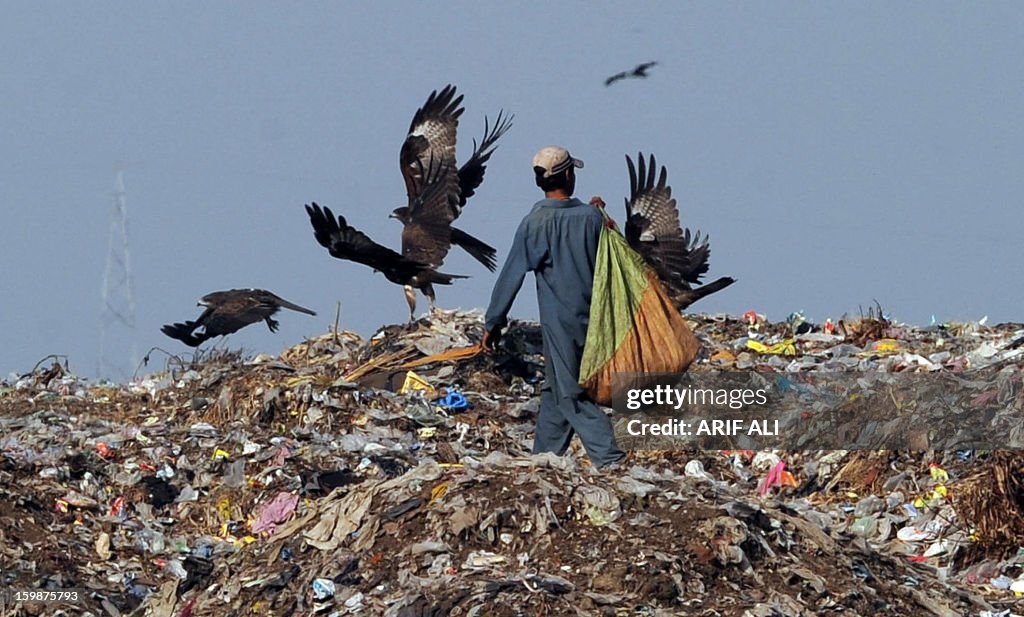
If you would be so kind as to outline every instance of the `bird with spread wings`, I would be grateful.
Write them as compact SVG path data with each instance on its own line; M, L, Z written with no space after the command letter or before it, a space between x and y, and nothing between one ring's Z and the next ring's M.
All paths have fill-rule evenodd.
M702 276L708 272L710 252L708 237L681 227L678 208L667 181L667 170L663 165L656 177L657 166L653 154L647 163L641 152L636 167L630 157L626 157L630 178L630 197L625 200L626 210L625 237L629 245L640 254L655 271L678 308L682 310L698 300L731 285L735 280L730 277L722 277L710 283L697 287Z
M623 71L609 77L605 81L605 87L609 86L617 81L629 78L644 78L648 77L647 71L652 67L657 65L657 61L651 61L640 64L630 71Z
M402 230L402 254L375 242L365 234L349 225L344 217L314 203L305 206L314 230L314 238L334 257L363 264L383 274L389 281L403 286L410 313L410 321L414 320L416 301L415 289L419 289L428 299L432 310L436 299L433 284L450 285L453 280L467 277L439 272L435 269L442 263L453 242L451 224L458 212L459 190L454 174L450 174L448 166L439 160L430 159L425 167L417 162L417 171L406 208L409 220Z
M511 126L512 116L506 116L500 110L492 127L486 117L483 139L478 144L475 139L473 151L468 160L460 167L456 164L456 142L459 119L465 109L461 106L463 95L456 96L456 87L449 84L439 92L433 91L423 106L416 111L400 151L400 165L410 203L414 201L418 191L422 189L421 174L431 160L440 161L446 166L446 171L458 188L458 202L452 220L459 216L468 199L473 196L483 180L487 163L496 148L496 142ZM451 227L450 236L451 243L462 248L491 271L496 269L496 252L494 248L458 228ZM425 209L417 213L408 207L394 209L392 216L407 226L437 223Z
M277 331L278 322L272 318L282 307L315 316L316 312L285 300L273 293L262 289L234 289L214 292L204 295L198 304L206 308L196 320L162 326L161 330L165 335L179 340L192 347L197 347L208 339L233 333L253 323L265 321L271 332Z

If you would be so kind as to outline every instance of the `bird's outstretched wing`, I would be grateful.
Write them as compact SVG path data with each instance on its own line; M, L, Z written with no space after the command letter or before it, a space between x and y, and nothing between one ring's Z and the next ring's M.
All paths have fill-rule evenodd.
M609 77L605 81L605 87L609 86L617 81L621 80L626 78L629 72L623 71Z
M319 244L327 248L330 254L336 258L360 263L382 272L390 271L398 267L408 267L415 268L424 266L404 257L400 254L375 242L363 233L348 225L344 217L340 215L335 216L328 207L322 207L315 203L305 206L314 230L314 236Z
M439 92L435 90L429 96L425 104L415 113L400 151L400 166L410 201L414 198L417 190L422 188L419 176L427 166L429 160L439 161L447 165L450 173L454 176L456 172L456 146L458 122L464 110L461 106L463 95L456 96L456 88L451 83Z
M652 61L639 64L629 71L623 71L609 77L605 81L605 86L609 86L617 81L629 78L644 78L648 77L647 71L658 64L656 61Z
M178 340L192 347L196 347L214 335L207 335L201 332L196 334L195 330L200 326L197 322L192 321L163 325L160 331L170 337Z
M451 246L451 224L458 214L460 193L455 176L450 173L450 167L443 161L430 158L426 166L417 161L414 165L420 169L414 179L414 191L408 205L408 219L402 231L402 253L405 258L434 267L441 266Z
M707 272L710 249L706 237L681 229L676 201L671 195L671 188L667 183L667 170L663 165L656 177L657 167L655 157L651 155L648 163L640 153L636 167L630 158L626 156L630 177L630 196L626 201L625 237L630 246L637 250L656 271L660 279L671 289L689 289L688 283L699 283L700 277Z
M503 116L503 110L500 110L492 128L485 116L485 131L479 146L474 138L474 152L458 171L458 178L460 191L459 206L463 207L482 182L486 169L486 164L496 148L496 142L511 126L514 115Z
M647 72L651 67L658 65L656 61L642 63L636 66L632 72L634 76L639 77L647 77Z
M193 321L180 322L162 326L161 330L165 335L178 340L192 347L197 347L208 339L217 335L205 332L205 327L202 331L198 331L213 314L215 309L211 306L207 306L202 313L199 318Z

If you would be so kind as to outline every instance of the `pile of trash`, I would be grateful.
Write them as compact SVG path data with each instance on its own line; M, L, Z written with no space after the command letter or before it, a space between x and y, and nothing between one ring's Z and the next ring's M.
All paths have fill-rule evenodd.
M413 324L384 327L369 340L342 330L306 340L274 358L217 352L193 359L170 357L163 369L121 385L76 378L66 360L0 381L0 589L78 591L75 601L20 601L0 594L0 615L385 615L396 617L447 615L916 615L1008 617L1024 611L1024 457L1016 452L950 451L637 451L616 471L595 471L577 446L565 457L529 454L544 362L538 324L514 321L501 354L479 354L482 319L475 311L437 311ZM891 323L880 311L855 320L813 326L799 316L773 324L760 315L688 317L704 347L692 371L964 371L995 366L1014 376L991 393L1006 409L1021 411L1024 400L1024 326L943 323L921 328Z

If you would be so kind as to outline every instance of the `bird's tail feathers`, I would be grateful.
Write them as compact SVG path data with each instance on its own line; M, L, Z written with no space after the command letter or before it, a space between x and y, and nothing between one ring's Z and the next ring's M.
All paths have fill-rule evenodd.
M673 299L678 308L682 310L699 300L709 295L719 291L729 286L735 282L735 279L731 277L721 277L721 278L691 290L687 290L675 295Z
M444 273L434 270L427 271L428 282L445 285L451 285L454 280L459 279L466 279L470 278L469 276Z
M286 300L280 299L279 305L284 308L286 308L313 316L315 316L316 312L298 305L290 302Z

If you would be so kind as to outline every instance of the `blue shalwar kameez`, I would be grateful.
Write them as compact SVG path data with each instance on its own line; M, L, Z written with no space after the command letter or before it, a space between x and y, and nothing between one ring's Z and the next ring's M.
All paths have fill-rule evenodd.
M507 315L528 271L534 271L543 337L546 381L542 389L541 405L535 432L534 452L554 452L561 455L566 452L574 432L579 435L593 463L600 467L623 458L624 454L616 445L610 419L583 392L578 383L580 365L588 326L597 248L604 220L598 209L575 198L566 200L544 199L537 203L518 227L507 259L495 285L485 320L485 327L489 332L507 325Z

